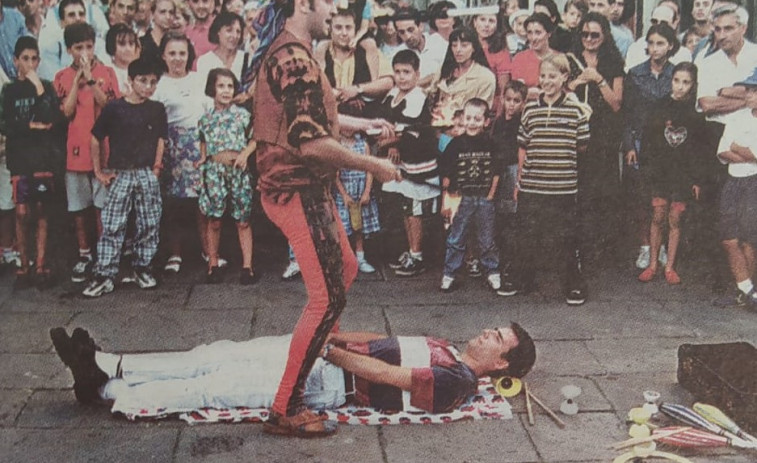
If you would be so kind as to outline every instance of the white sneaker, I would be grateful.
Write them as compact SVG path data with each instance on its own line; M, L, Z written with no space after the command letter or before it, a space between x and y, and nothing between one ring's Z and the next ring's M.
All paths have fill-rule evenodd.
M441 282L440 289L441 291L445 292L449 292L453 290L453 285L455 280L454 277L449 277L451 276L444 275Z
M2 254L2 263L7 264L15 268L21 268L22 266L20 255L19 251L13 250L8 251L4 251Z
M665 245L660 246L660 250L658 258L659 263L664 266L667 264L668 259Z
M649 267L650 263L650 246L640 246L639 254L635 264L638 269L645 269Z
M87 284L86 288L84 289L82 293L85 297L94 298L99 297L105 294L112 292L114 289L114 283L112 279L107 277L97 276Z
M359 259L358 262L358 268L360 272L369 274L371 273L375 273L376 269L369 263L364 259Z
M300 275L300 269L299 265L297 261L290 261L288 266L282 275L282 280L290 280Z
M499 273L492 273L487 276L487 282L489 286L493 291L497 291L500 290L501 286L501 278Z

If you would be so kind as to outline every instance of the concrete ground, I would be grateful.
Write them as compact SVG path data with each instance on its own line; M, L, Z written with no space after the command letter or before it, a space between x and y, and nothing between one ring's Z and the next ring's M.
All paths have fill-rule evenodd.
M79 287L65 282L43 292L33 289L13 291L11 275L0 277L0 460L6 462L196 462L460 462L608 462L618 455L607 446L628 437L625 419L629 408L643 404L642 390L660 390L663 400L691 405L693 399L676 383L677 351L679 344L757 340L757 313L713 308L709 285L691 269L680 272L685 284L672 288L660 279L647 285L635 281L635 268L605 268L589 274L590 301L580 307L567 307L544 280L541 292L509 298L498 297L485 288L482 280L466 280L458 291L445 295L436 290L441 274L433 270L413 279L399 279L391 275L361 275L351 291L342 321L342 330L366 330L396 334L434 334L460 343L485 328L519 321L537 340L538 360L528 379L531 390L553 409L559 408L561 386L574 383L582 388L579 415L561 417L568 424L562 431L540 410L533 426L528 425L522 396L511 400L516 414L513 420L468 422L443 425L411 425L376 427L342 426L335 437L318 440L300 440L266 436L258 424L189 426L177 420L135 423L111 416L107 409L81 406L73 399L71 375L54 353L48 334L50 326L87 327L105 351L132 352L185 349L218 339L246 340L250 337L291 332L306 297L302 283L278 280L284 265L284 249L280 246L273 253L260 252L261 283L248 288L236 285L236 270L230 270L225 283L213 286L204 284L200 262L189 262L178 277L167 278L156 291L123 288L94 301L78 297ZM757 461L757 454L727 449L712 452L686 451L692 462L747 463Z

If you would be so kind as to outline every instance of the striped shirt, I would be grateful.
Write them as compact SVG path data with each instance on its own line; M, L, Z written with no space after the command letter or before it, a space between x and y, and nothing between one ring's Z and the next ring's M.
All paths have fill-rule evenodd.
M563 94L557 101L550 105L545 102L542 95L536 100L528 103L524 109L518 134L518 144L527 151L520 178L520 191L537 194L560 195L574 194L578 193L577 152L578 148L587 144L589 139L589 126L588 119L579 106Z

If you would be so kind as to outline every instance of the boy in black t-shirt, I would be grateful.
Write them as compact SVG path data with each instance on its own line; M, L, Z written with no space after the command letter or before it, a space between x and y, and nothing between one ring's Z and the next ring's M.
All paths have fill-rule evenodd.
M59 108L60 104L52 84L39 78L37 71L40 61L37 40L31 37L22 37L15 43L14 64L18 72L17 79L2 88L2 115L0 119L0 130L7 135L7 165L10 172L16 213L16 235L21 267L17 272L16 287L23 287L30 283L29 248L27 241L32 213L36 210L36 264L35 277L38 287L43 288L49 281L50 271L46 266L47 224L47 206L51 199L54 187L55 154L62 143L62 138L57 138L55 129L63 124L63 116Z
M107 201L102 211L103 232L98 242L98 261L94 270L95 278L88 284L82 294L88 297L98 297L114 290L114 279L118 272L128 217L133 208L136 216L136 235L134 245L134 279L141 289L153 288L157 283L149 268L151 262L157 251L162 207L158 178L160 174L165 141L167 137L167 118L163 104L149 100L154 92L162 71L158 65L149 60L140 58L129 65L129 81L133 92L125 97L109 102L96 121L92 131L91 149L95 175L109 189ZM109 136L110 152L108 163L109 170L103 170L100 154L101 141Z
M442 171L443 175L443 187L454 193L461 195L460 205L451 225L446 244L446 251L443 275L440 289L445 292L453 290L456 271L463 265L466 246L466 234L470 224L474 222L480 251L480 263L487 276L487 281L491 289L495 291L500 289L499 254L495 239L495 204L494 200L502 169L501 159L495 155L493 142L484 129L488 123L488 105L483 99L473 98L466 103L463 109L463 123L465 127L465 133L453 139L446 148L443 156L445 160Z

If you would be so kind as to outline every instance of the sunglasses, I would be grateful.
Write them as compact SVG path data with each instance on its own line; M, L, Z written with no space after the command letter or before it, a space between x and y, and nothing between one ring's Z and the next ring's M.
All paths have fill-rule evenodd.
M584 39L596 39L594 40L601 38L602 34L598 32L594 32L582 31L580 36Z

